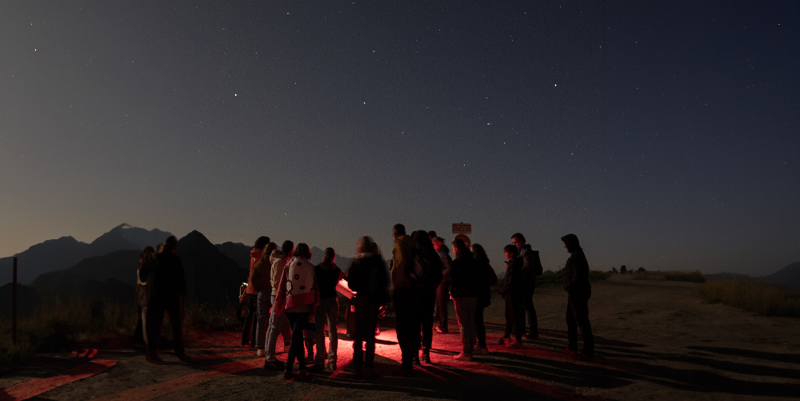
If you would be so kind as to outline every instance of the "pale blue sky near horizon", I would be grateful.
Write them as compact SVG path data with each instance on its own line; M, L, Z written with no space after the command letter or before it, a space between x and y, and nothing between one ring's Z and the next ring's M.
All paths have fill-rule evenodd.
M352 255L360 235L372 235L386 254L391 250L391 225L401 222L409 229L435 230L449 239L451 223L473 223L473 240L486 246L496 270L502 268L501 250L514 232L522 232L541 254L545 268L557 270L568 257L559 240L566 233L578 234L593 269L606 270L624 265L652 270L694 270L766 275L800 259L800 14L797 1L751 2L508 2L501 4L455 2L253 2L221 3L63 2L31 1L0 4L0 105L0 257L10 256L46 240L68 235L87 243L122 223L184 235L197 229L215 243L230 241L251 244L259 235L336 248L341 255Z

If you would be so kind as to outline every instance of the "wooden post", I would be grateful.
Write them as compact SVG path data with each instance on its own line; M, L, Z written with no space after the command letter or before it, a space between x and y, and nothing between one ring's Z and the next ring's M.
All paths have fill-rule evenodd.
M17 257L13 257L13 273L12 296L12 340L14 345L17 346L17 338L16 334L17 330Z

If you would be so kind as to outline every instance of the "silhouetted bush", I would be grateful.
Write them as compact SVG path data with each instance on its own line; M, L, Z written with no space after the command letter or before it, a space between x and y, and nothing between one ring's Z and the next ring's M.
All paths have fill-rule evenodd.
M706 283L698 287L699 296L710 303L721 303L740 308L763 315L769 316L800 317L800 292L781 287L748 280L721 280Z

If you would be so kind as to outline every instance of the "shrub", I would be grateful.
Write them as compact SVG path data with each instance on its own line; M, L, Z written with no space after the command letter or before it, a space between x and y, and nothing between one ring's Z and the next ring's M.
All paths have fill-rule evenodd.
M800 317L800 292L781 287L748 280L723 280L708 282L698 287L699 296L710 303L721 303L744 309L762 315L771 316Z

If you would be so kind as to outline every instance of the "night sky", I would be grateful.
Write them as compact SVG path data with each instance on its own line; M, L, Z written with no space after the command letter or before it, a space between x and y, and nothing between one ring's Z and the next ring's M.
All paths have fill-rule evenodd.
M341 255L352 256L359 236L372 235L386 254L391 254L391 226L401 221L410 230L435 230L449 240L451 223L472 223L473 241L484 244L497 271L502 268L502 248L514 232L522 232L541 254L545 269L558 270L567 258L559 237L572 232L580 238L592 269L620 267L767 275L800 258L800 5L798 1L605 2L567 1L442 2L396 1L121 2L43 1L0 2L0 256L10 256L42 241L69 235L87 243L123 222L142 228L158 228L182 236L197 229L215 243L230 241L252 244L259 235L336 248Z

